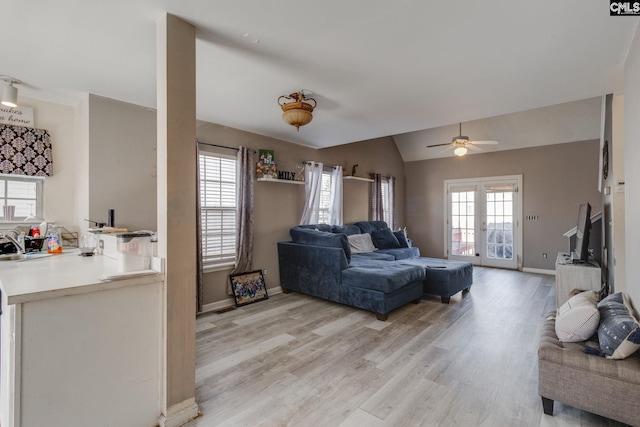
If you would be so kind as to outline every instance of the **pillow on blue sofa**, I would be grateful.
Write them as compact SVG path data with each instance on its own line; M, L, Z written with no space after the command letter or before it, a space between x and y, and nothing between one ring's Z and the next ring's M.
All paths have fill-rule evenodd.
M361 234L353 234L347 236L350 245L351 253L367 253L372 252L377 250L372 241L371 235L367 233Z
M351 252L346 235L342 234L337 234L300 227L295 227L290 230L290 235L294 243L313 245L318 246L343 248L348 263L350 262L351 256Z
M390 229L383 229L381 230L374 231L371 233L371 237L375 246L379 249L389 249L400 248L401 246L397 238Z
M382 221L361 221L354 224L354 225L360 228L362 233L370 233L381 230L389 228L386 222Z
M640 325L633 314L633 310L628 300L624 294L620 293L615 293L608 296L598 303L598 307L601 320L598 329L598 339L602 353L608 358L613 359L623 359L634 353L640 346Z
M392 233L394 234L394 235L397 239L400 245L400 247L404 248L408 248L409 246L406 231L406 229L401 229Z

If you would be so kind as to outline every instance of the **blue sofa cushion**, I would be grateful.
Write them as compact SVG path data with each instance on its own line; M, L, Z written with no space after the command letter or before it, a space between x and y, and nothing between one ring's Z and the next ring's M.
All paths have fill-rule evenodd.
M401 248L406 248L410 247L407 237L406 231L404 230L399 230L392 233L394 234L394 235L397 239L399 243Z
M382 249L375 251L380 254L389 254L393 256L396 260L400 260L416 258L420 256L420 252L418 247L410 247L408 248Z
M390 229L381 229L383 230L372 231L371 235L374 245L379 249L389 249L400 248L401 246L396 237Z
M352 254L351 260L349 266L359 267L373 265L379 266L380 262L384 262L395 261L394 255L386 254L381 254L377 252L370 252L368 253Z
M294 243L314 245L317 246L334 247L341 248L344 250L347 261L350 262L351 256L351 252L346 234L335 234L330 232L318 231L317 230L299 226L290 229L290 235Z
M369 265L361 267L351 267L342 271L342 281L343 285L378 291L387 294L395 291L411 283L418 281L423 281L425 277L425 269L418 266L414 266L402 265L391 262L379 261L384 264L380 266Z
M387 223L383 221L361 221L354 224L354 225L360 228L362 233L371 233L378 230L389 229Z
M335 233L341 233L347 235L347 236L357 234L361 234L360 228L354 225L350 225L344 226L335 225L333 226L332 227L332 232Z

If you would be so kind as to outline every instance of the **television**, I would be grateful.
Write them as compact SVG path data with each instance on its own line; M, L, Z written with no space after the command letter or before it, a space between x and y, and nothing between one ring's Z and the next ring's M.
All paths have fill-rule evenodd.
M591 226L591 207L589 203L582 203L579 208L577 228L574 247L571 250L571 260L576 263L581 262L587 262L589 258L589 250L588 252Z

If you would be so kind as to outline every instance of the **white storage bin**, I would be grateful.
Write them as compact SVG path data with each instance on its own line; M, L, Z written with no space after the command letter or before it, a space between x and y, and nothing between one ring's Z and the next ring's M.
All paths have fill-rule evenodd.
M116 234L117 245L116 250L116 259L118 262L118 272L124 273L125 272L137 271L150 269L150 262L152 254L152 249L151 240L152 234L147 232L131 232Z

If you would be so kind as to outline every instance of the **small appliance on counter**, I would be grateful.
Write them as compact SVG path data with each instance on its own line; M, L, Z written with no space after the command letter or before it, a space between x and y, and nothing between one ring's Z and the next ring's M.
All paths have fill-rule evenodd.
M118 263L118 272L122 273L136 271L146 270L150 269L152 253L152 247L151 240L154 233L147 231L132 232L109 234L100 234L99 237L102 243L99 245L102 255L116 259Z

